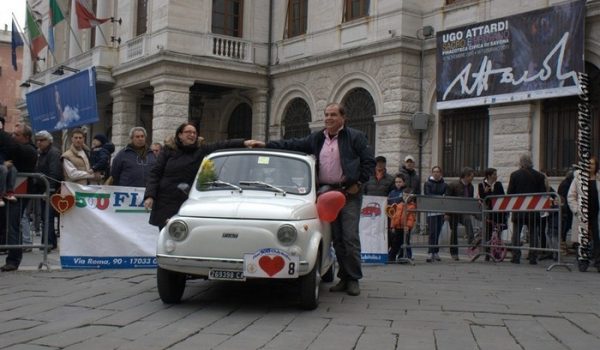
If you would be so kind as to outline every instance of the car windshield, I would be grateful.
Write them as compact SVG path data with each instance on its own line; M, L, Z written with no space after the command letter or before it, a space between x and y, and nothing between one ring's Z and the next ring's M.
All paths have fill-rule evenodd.
M309 163L299 159L284 156L259 154L237 154L219 156L204 160L197 175L195 187L197 191L230 190L240 188L244 190L254 190L303 195L310 193L312 180Z

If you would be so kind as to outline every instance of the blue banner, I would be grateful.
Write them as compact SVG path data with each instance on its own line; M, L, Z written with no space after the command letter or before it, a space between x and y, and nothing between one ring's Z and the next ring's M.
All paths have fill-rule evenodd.
M59 130L72 128L83 125L98 122L96 94L96 72L94 67L86 70L79 72L35 90L25 95L26 99L29 116L34 132L45 130L51 132Z
M156 257L142 256L60 256L61 268L66 269L121 269L144 268L157 268L157 261Z

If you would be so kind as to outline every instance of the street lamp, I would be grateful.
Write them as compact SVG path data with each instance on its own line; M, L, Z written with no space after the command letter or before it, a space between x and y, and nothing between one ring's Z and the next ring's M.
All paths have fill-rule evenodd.
M64 65L60 65L51 73L54 75L64 75L64 71L66 70L75 73L79 72L79 70L74 68L69 67Z
M27 80L21 83L19 87L28 88L33 84L41 86L45 85L45 83L41 82L31 79L27 79Z
M427 130L430 117L428 114L423 112L424 108L423 104L423 81L424 59L424 43L426 39L431 38L434 34L434 27L427 25L417 30L416 34L417 38L421 40L420 45L419 80L420 85L419 92L419 111L413 114L411 125L413 129L419 133L418 144L418 174L422 177L422 162L423 140L423 132Z

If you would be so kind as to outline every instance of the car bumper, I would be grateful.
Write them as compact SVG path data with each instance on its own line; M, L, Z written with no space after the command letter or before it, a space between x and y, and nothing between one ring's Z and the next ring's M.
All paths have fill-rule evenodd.
M208 276L209 271L212 269L220 269L236 271L243 271L244 267L244 259L229 259L209 257L200 257L180 256L161 254L157 254L157 259L158 265L162 268L169 270L203 277ZM299 275L306 275L309 271L309 265L308 261L301 260L300 263Z

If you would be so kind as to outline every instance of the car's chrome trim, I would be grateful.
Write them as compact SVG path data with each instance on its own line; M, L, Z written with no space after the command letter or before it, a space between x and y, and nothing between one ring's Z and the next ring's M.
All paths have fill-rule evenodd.
M198 257L182 256L161 254L157 254L157 258L159 259L159 265L161 262L167 265L190 266L203 267L207 268L212 267L206 264L213 263L233 265L229 268L236 268L240 269L243 267L244 259L230 259L207 257ZM308 269L309 264L308 261L300 261L300 271L304 272L309 270Z

